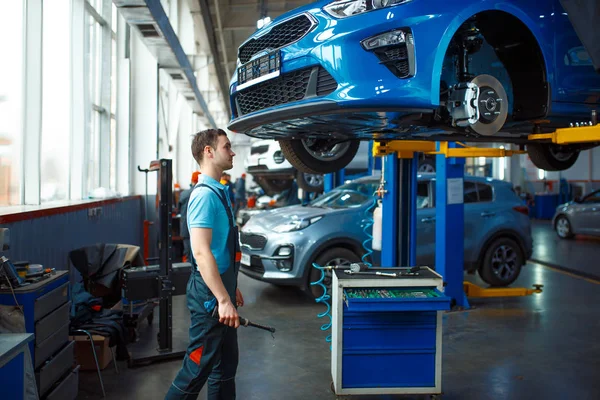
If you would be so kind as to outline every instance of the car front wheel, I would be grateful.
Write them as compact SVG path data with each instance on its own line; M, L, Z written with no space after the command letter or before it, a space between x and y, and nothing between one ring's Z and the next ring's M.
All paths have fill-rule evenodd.
M562 239L569 239L573 237L572 227L571 229L570 223L567 217L563 215L560 215L556 220L555 225L555 229L558 236Z
M330 139L314 138L308 138L283 141L278 142L285 157L294 167L300 171L313 174L324 174L336 172L349 164L357 153L360 143L358 140L351 140L342 142Z
M513 240L509 238L500 238L493 241L488 247L485 253L482 264L479 271L481 278L487 283L492 286L507 286L514 282L518 277L524 262L524 258L518 244Z

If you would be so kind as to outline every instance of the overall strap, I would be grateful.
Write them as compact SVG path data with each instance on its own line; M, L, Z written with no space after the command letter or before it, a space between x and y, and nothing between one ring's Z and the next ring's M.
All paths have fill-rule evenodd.
M233 219L233 215L228 203L215 189L210 186L203 183L199 183L196 187L206 187L215 193L220 200L226 211L229 221L230 227L231 227L235 226ZM222 190L218 190L219 192Z

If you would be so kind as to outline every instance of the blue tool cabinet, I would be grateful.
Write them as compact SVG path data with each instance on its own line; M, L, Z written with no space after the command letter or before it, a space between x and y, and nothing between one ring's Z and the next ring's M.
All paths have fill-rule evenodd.
M370 275L349 275L340 270L334 271L332 289L332 375L334 392L339 395L400 394L441 394L442 318L442 311L450 309L450 298L443 295L443 281L440 275L425 266L417 275L408 275L395 278ZM402 297L386 297L389 290ZM408 269L394 269L394 272L402 271L408 273Z
M15 306L15 298L23 308L26 333L32 333L36 336L29 344L37 385L38 393L41 399L50 400L68 400L76 398L78 386L78 367L73 368L74 360L74 343L69 340L70 309L71 303L69 299L69 276L67 271L57 271L52 275L32 284L14 289L14 296L11 290L4 288L0 288L0 305Z

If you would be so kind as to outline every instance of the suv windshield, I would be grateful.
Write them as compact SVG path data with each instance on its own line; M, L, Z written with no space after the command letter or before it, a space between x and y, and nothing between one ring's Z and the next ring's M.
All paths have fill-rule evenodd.
M361 181L357 182L351 182L337 188L310 202L310 206L317 207L321 207L338 209L347 208L358 207L373 199L373 196L377 189L378 181Z

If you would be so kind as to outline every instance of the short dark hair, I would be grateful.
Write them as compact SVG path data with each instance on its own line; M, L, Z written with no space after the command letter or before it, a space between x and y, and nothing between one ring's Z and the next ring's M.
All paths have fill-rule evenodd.
M192 154L197 163L200 165L203 159L203 152L205 147L209 146L216 150L219 135L220 136L226 136L226 132L221 129L205 129L207 130L200 131L195 134L191 146Z

